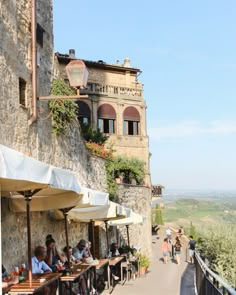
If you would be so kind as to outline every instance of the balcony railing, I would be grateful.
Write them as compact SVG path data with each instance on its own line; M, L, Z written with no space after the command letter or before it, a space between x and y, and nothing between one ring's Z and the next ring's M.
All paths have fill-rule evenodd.
M88 83L86 88L81 90L80 92L83 94L102 94L114 96L121 96L134 97L141 98L143 95L143 90L142 90L140 85L138 84L136 88L125 87L121 87L112 85L106 85L95 83Z
M195 253L196 277L196 284L197 294L200 295L236 295L236 291L230 286L221 278L207 267L207 266L203 261L198 253Z

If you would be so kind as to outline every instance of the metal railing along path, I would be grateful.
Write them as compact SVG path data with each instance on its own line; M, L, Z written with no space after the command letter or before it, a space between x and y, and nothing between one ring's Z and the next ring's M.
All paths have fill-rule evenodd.
M197 294L200 295L236 295L236 291L230 286L220 277L211 270L208 267L203 261L199 254L195 251L195 256L196 278L196 284Z

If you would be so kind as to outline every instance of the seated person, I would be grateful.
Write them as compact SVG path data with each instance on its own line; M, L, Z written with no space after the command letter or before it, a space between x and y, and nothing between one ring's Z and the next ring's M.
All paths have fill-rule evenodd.
M61 253L57 249L55 240L52 238L46 240L47 253L45 261L50 267L54 272L58 270L58 267L59 265L61 270L61 266L64 265L65 259Z
M37 246L35 249L34 253L35 255L36 256L32 257L32 273L35 274L39 274L48 273L52 272L52 270L45 262L46 255L46 251L45 247L41 246ZM56 294L57 287L57 283L56 282L52 282L51 284L45 287L41 290L33 294L40 295L52 295Z
M93 258L91 251L91 242L89 241L86 242L86 246L85 250L88 257L92 257Z
M118 280L120 279L118 275L120 274L120 268L116 265L114 266L110 266L110 271L111 269L112 276L114 280ZM110 248L111 256L111 257L115 257L120 256L120 254L118 250L118 244L114 242L115 243L112 243Z
M2 266L2 287L3 289L15 284L17 284L19 282L18 277L11 277L8 273L3 265Z
M86 251L86 247L87 243L86 240L82 239L78 242L78 243L76 247L73 248L72 253L74 257L78 260L82 262L85 260L83 259L89 257L87 252Z
M69 248L70 262L73 263L78 263L81 261L77 259L76 259L72 253L72 247L70 246L68 246ZM65 256L64 261L65 259L65 264L67 264L67 259L68 261L67 256L67 247L66 245L63 249L63 252Z
M86 246L87 242L83 239L82 239L78 242L77 246L72 249L72 254L75 258L76 260L80 262L84 262L84 259L88 257L88 255L86 251ZM85 275L81 275L79 279L79 289L81 294L87 294L87 289L88 291L86 280L84 276ZM77 291L76 289L75 291Z
M120 255L120 253L118 249L118 244L116 243L112 243L110 249L112 258L113 257L121 256Z

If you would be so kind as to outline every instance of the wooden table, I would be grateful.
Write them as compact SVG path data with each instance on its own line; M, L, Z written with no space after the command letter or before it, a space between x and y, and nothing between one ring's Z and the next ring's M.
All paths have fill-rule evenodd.
M83 263L82 264L78 264L74 265L71 266L71 273L69 273L66 275L62 275L59 280L59 294L62 295L63 293L62 286L62 282L68 282L70 287L70 294L72 294L72 292L73 282L74 282L82 275L88 272L94 265L91 265Z
M38 291L44 287L45 287L53 282L58 279L61 275L60 273L48 273L44 274L41 274L33 275L32 281L30 284L29 280L24 281L18 284L13 285L10 287L10 291L8 293L9 295L24 294L33 294Z
M109 260L109 264L110 266L114 266L121 262L124 258L124 256L119 256L117 257L113 257Z
M101 259L100 258L99 263L100 264L96 265L96 270L101 270L99 269L106 268L107 270L107 281L108 285L107 287L109 291L110 289L110 285L111 287L110 280L110 270L109 263L109 259Z

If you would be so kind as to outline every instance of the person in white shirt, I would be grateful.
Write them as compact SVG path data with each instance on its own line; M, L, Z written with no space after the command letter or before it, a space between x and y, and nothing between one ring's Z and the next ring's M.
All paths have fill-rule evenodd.
M168 240L168 242L171 242L171 230L169 226L166 230L166 236Z
M39 274L48 273L52 272L52 269L46 264L44 260L46 259L46 248L42 246L37 246L35 249L34 253L35 255L36 256L32 257L32 273L35 274ZM52 295L56 294L57 287L57 283L53 282L51 284L43 288L35 294L40 295Z

